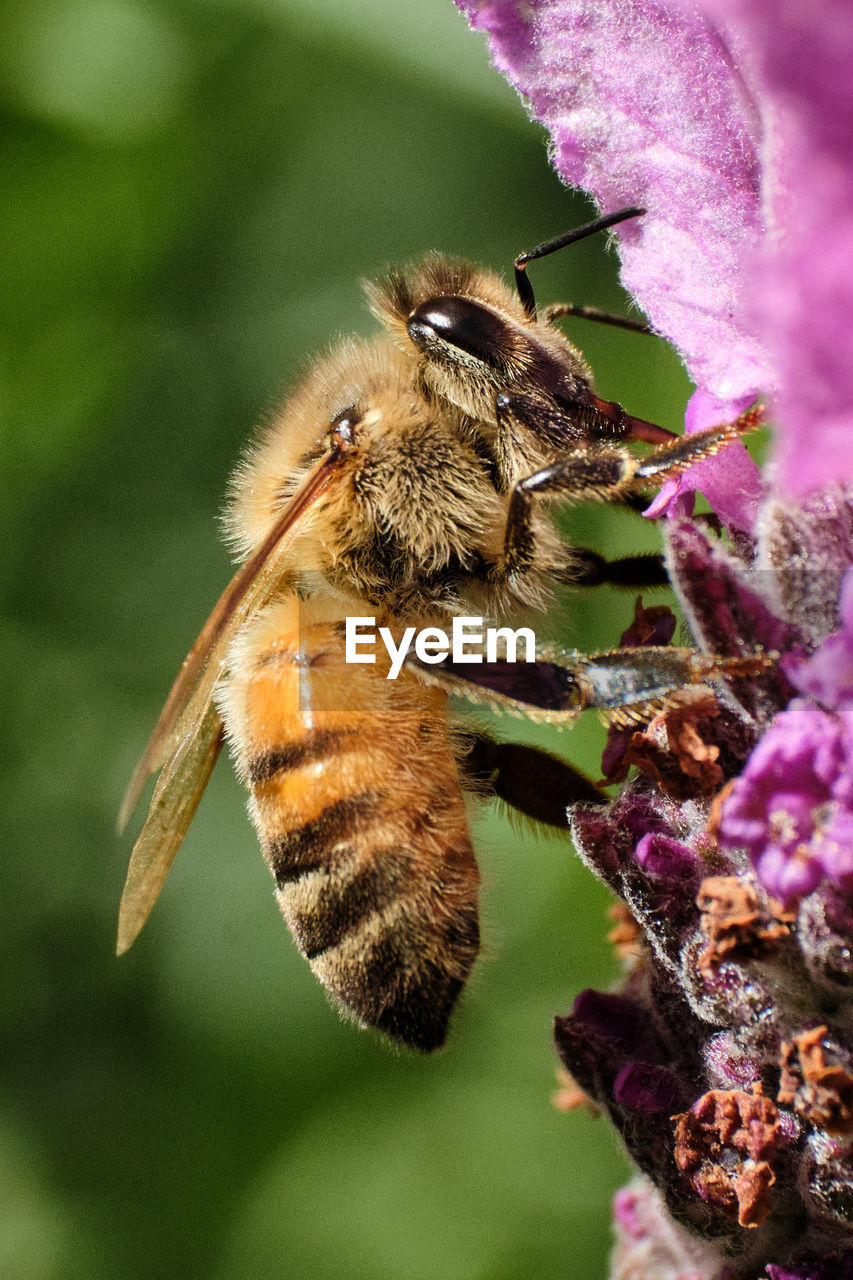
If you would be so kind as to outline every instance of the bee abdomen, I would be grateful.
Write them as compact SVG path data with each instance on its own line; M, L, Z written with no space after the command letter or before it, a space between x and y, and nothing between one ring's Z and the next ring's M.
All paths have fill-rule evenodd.
M443 1044L450 1015L480 948L474 857L464 858L458 871L443 878L425 876L420 853L411 847L380 845L382 814L372 795L337 802L322 816L277 841L268 854L276 875L280 907L298 947L322 983L362 1025L374 1026L410 1046L428 1052ZM363 826L359 836L346 838L342 830L347 819ZM377 830L363 825L371 808Z
M278 776L327 759L342 749L353 732L347 728L316 730L299 740L286 743L268 751L258 753L248 763L248 779L251 786L266 783Z
M372 790L367 790L356 795L340 797L328 805L313 819L280 835L265 844L265 854L279 889L311 871L329 869L333 850L339 842L352 838L364 824L379 814L383 800L382 793Z
M298 941L312 941L305 952L317 977L362 1025L373 1026L395 1039L427 1053L445 1042L449 1018L479 951L479 929L476 893L462 883L445 886L426 884L420 876L416 857L408 850L377 849L369 868L361 867L343 884L337 869L324 885L316 884L317 912L282 908Z
M222 715L253 797L249 808L275 881L277 902L299 948L326 989L352 1018L418 1050L429 1051L443 1044L451 1012L479 951L478 876L446 713L446 696L403 671L396 681L386 680L387 665L347 665L340 618L327 603L288 596L273 603L248 626L229 656L230 672L219 693Z
M317 865L310 871L279 885L278 900L300 951L310 961L314 961L365 930L367 922L380 914L393 916L405 874L404 861L392 850L385 850L366 861L359 859L353 848L334 849L326 866Z

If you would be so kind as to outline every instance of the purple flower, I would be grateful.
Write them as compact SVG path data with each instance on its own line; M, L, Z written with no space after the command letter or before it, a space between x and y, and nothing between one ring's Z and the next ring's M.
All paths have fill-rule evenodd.
M777 376L779 432L776 453L779 485L795 498L831 481L847 482L853 472L853 370L846 351L853 318L853 171L849 162L853 140L853 80L849 72L853 48L853 10L846 0L823 0L806 5L793 0L707 0L704 6L711 19L729 25L746 55L740 66L762 119L764 170L762 189L770 235L754 263L749 291L755 326L772 356Z
M777 1266L770 1264L767 1268L767 1280L853 1280L853 1252L846 1252L841 1256L837 1256L822 1260L814 1259L804 1261L790 1268Z
M466 0L461 5L475 27L488 29L495 61L551 131L553 163L563 179L590 191L605 210L636 203L648 209L647 218L621 230L624 284L660 331L683 350L690 374L718 398L717 411L725 416L768 386L768 356L742 322L745 261L758 250L762 234L758 121L740 89L711 24L697 17L683 18L674 7L631 0L537 0L523 5L512 0Z
M636 1178L626 1187L615 1194L613 1212L616 1237L612 1274L615 1280L630 1280L641 1277L657 1280L728 1280L731 1273L721 1263L716 1251L708 1248L672 1220L654 1186L644 1178Z
M555 1040L565 1065L616 1126L647 1179L616 1196L613 1280L644 1275L670 1280L820 1280L847 1275L853 1258L853 1139L831 1118L849 1114L853 1085L853 561L853 365L847 351L853 326L853 8L844 0L456 0L474 26L487 32L495 62L550 131L552 160L563 179L587 190L604 211L641 204L647 215L618 228L624 285L655 328L677 348L696 387L684 420L687 433L730 419L763 394L776 428L768 485L740 446L731 446L662 490L647 514L669 516L665 538L672 586L699 649L729 659L778 650L780 663L757 661L704 695L663 709L650 725L611 733L604 767L609 781L629 779L610 805L573 811L572 835L585 864L616 893L639 938L620 993L585 993L556 1025ZM704 492L731 537L720 537L690 518L693 490ZM711 806L708 792L727 784Z
M488 32L494 60L550 131L553 161L562 178L589 191L604 210L641 203L649 214L619 230L624 284L656 328L678 348L698 389L690 410L691 430L732 417L760 392L777 396L779 428L775 453L779 486L794 498L853 473L853 372L845 341L853 326L853 173L849 161L853 135L853 7L841 0L804 5L794 0L706 0L700 5L677 0L457 0L473 25ZM743 454L733 448L691 476L724 517L745 528L759 485Z
M806 661L790 664L789 676L796 688L829 708L839 708L843 703L853 704L853 572L848 569L843 580L839 601L840 629L825 640Z
M851 611L851 578L848 570L842 600L842 617L846 627L826 640L810 659L798 666L791 677L800 688L815 693L825 705L842 707L841 715L833 714L799 698L775 718L723 802L719 823L720 842L724 847L747 849L763 886L786 906L813 891L824 878L845 892L853 892L853 703L849 702L853 667L853 638L846 629Z

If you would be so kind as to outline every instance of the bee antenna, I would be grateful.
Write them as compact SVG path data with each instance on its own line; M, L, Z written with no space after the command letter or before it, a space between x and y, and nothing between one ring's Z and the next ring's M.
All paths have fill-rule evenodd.
M526 266L528 262L547 256L559 250L626 220L644 215L646 210L640 207L632 206L613 212L566 233L541 243L529 251L521 253L514 261L515 282L520 301L529 317L535 320L537 312L534 293L526 271Z

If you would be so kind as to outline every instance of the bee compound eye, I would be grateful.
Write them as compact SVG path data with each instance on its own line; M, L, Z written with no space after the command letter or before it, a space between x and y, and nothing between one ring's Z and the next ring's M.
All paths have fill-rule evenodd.
M512 340L510 331L505 321L485 306L470 299L455 295L439 296L422 303L412 312L407 321L407 330L412 341L419 349L428 350L438 339L493 367L499 363L508 343Z

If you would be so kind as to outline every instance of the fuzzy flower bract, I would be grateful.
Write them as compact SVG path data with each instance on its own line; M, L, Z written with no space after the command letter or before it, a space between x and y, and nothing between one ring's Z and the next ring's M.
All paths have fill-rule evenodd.
M647 514L662 516L670 581L698 648L722 657L772 651L779 659L662 711L648 726L611 733L603 766L609 781L628 780L608 807L575 808L571 825L580 857L618 896L640 939L618 993L583 992L556 1025L556 1043L566 1069L619 1130L642 1176L616 1199L613 1280L827 1280L853 1270L853 365L848 354L853 319L853 6L839 0L456 0L474 27L487 32L494 61L550 133L552 162L563 179L589 192L603 212L640 204L647 215L618 227L623 283L654 329L677 348L696 387L685 414L688 433L732 418L761 394L775 426L770 462L763 477L737 444L665 487ZM719 532L690 516L692 490L705 494L721 523Z

